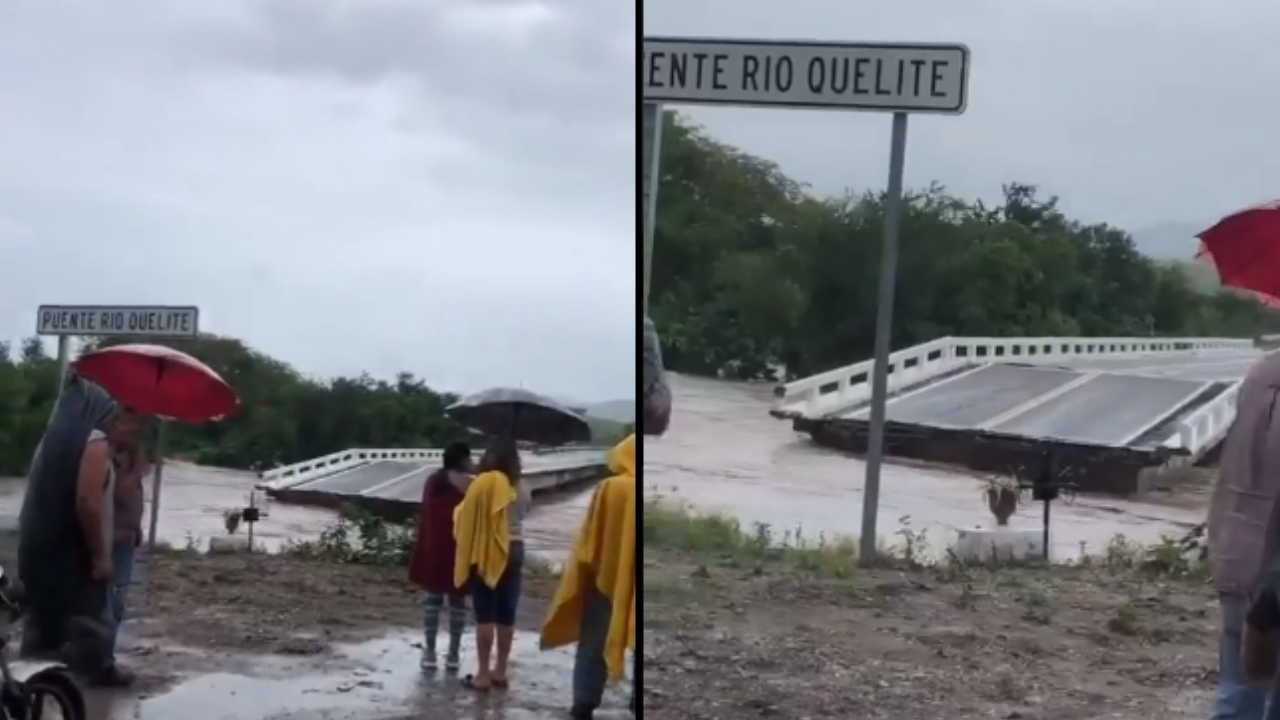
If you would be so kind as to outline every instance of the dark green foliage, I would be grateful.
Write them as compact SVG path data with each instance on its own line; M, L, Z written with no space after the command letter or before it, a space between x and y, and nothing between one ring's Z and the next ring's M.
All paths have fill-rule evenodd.
M168 434L170 454L204 464L250 469L264 469L351 448L439 447L467 435L461 427L444 416L444 409L455 397L435 391L410 374L402 373L391 383L366 376L322 381L304 377L286 364L254 351L235 339L205 336L195 340L132 339L128 341L169 345L197 357L223 376L238 392L243 402L240 412L225 421L198 426L173 425ZM56 362L44 353L39 342L31 338L16 354L8 344L0 343L0 475L23 475L44 429L54 399L57 371ZM100 347L124 342L108 338L95 344Z
M766 377L771 366L784 365L792 375L813 373L872 356L883 217L882 195L874 193L827 199L815 197L769 162L716 142L679 117L669 113L665 125L650 314L662 330L667 367L682 372L749 378ZM939 185L911 192L903 221L893 344L898 349L945 336L1245 336L1280 331L1280 316L1247 298L1223 292L1203 293L1189 286L1184 267L1154 262L1137 251L1128 233L1104 224L1085 224L1064 217L1054 198L1040 199L1034 186L1012 183L997 208L952 197Z

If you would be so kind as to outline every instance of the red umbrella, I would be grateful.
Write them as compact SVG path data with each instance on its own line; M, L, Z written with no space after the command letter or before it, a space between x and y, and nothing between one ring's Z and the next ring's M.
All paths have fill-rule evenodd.
M1280 297L1275 297L1258 292L1249 290L1238 290L1239 294L1253 298L1260 303L1269 307L1276 308L1280 308ZM1212 255L1206 248L1202 242L1195 258L1202 263L1215 268L1216 272L1216 263Z
M1225 217L1212 227L1199 234L1202 246L1199 256L1212 262L1216 268L1223 285L1262 294L1274 298L1280 298L1280 199L1254 206Z
M240 404L237 395L215 371L188 354L163 346L144 344L124 344L103 349L83 356L74 363L75 370L82 376L99 385L118 401L139 413L190 422L201 422L220 419L234 412Z

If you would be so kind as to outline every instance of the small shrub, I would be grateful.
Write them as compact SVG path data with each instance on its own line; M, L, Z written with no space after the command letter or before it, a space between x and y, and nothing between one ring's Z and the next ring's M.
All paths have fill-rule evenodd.
M411 559L416 533L414 523L392 523L354 506L345 505L340 509L338 521L326 530L314 541L292 542L286 545L284 552L293 556L315 561L345 563L391 567L407 567Z
M839 538L832 541L822 535L813 540L806 539L801 528L785 531L780 535L768 524L758 523L745 530L738 520L727 515L694 513L682 506L665 502L660 498L646 499L643 510L642 541L644 546L691 554L725 565L738 566L755 566L771 563L781 563L806 572L837 577L847 577L853 570L857 555L856 544L849 538Z
M852 537L830 539L820 532L815 538L806 537L801 527L778 533L769 525L757 523L746 529L737 519L725 514L695 512L686 506L663 498L660 494L650 492L643 506L643 547L686 554L709 564L762 567L770 564L816 575L835 577L849 577L858 561L858 547ZM1186 542L1168 535L1155 545L1143 545L1118 535L1109 542L1102 556L1092 556L1082 544L1079 560L1061 564L1057 567L1092 568L1115 573L1135 573L1160 578L1199 581L1209 579L1211 567L1202 553L1187 550ZM1014 563L963 563L949 547L939 557L930 552L924 530L913 528L910 516L899 518L898 543L879 548L874 566L913 570L929 569L938 573L939 579L970 582L970 568L983 567L998 573L1002 566L1017 565L1031 568L1044 566L1040 559Z

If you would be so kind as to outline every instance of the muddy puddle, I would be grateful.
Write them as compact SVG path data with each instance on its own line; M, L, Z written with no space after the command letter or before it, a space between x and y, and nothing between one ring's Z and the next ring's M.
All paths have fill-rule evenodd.
M643 482L649 491L676 498L700 509L734 514L747 526L764 523L776 535L809 539L857 536L861 523L864 462L820 447L767 414L773 387L679 377L674 379L675 409L670 432L663 438L645 440ZM903 531L923 532L929 549L937 554L953 543L956 529L987 525L989 515L981 496L982 482L965 473L888 464L883 471L877 532L885 543L901 543ZM1092 497L1054 503L1051 540L1055 558L1064 559L1079 555L1082 543L1089 552L1099 552L1118 534L1141 542L1155 542L1164 534L1180 535L1204 518L1204 510L1176 508ZM1013 527L1042 527L1040 503L1022 507L1010 522Z
M172 648L162 652L164 663L150 663L188 669L172 673L146 698L97 691L91 699L94 720L366 720L475 720L546 720L563 717L567 697L565 683L572 670L572 650L539 652L535 633L517 634L511 673L511 689L482 695L462 688L456 674L421 672L419 638L405 632L370 642L335 646L329 654L313 658L265 658L258 656L218 656ZM604 718L625 717L628 697L623 685L611 689ZM463 656L463 672L474 663L468 647ZM143 670L142 681L155 683Z

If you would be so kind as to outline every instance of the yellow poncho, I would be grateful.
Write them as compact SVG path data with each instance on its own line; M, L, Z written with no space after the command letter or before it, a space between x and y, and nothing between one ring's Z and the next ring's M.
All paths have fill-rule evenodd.
M508 507L517 499L516 490L505 474L491 470L476 477L468 488L463 500L454 511L454 534L457 544L454 566L454 582L457 587L463 587L469 578L472 566L476 567L482 580L490 587L496 587L508 561L510 534Z
M636 569L635 565L637 498L635 470L635 436L631 435L616 447L610 456L610 469L617 474L607 479L598 487L578 536L574 550L567 562L547 619L542 628L541 648L549 649L574 643L579 640L586 593L592 582L600 593L611 601L613 609L604 655L612 680L622 677L626 649L635 650L635 599Z

